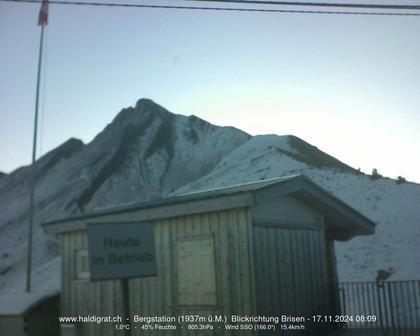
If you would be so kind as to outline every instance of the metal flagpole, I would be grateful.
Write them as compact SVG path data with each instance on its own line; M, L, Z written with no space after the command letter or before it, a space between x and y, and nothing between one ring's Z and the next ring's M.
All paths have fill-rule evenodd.
M36 170L35 166L37 141L38 119L40 86L41 78L41 71L43 51L44 30L47 23L48 13L48 2L44 0L41 6L41 9L39 15L38 25L41 25L41 30L39 51L37 79L36 94L35 105L34 128L33 141L32 156L30 180L30 193L29 216L28 241L27 262L26 292L31 292L31 277L32 255L33 228L34 218L34 202L36 178Z

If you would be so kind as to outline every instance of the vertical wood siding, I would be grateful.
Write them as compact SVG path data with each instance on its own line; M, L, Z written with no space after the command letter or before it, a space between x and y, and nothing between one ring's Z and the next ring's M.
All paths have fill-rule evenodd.
M129 279L130 315L149 316L161 315L174 316L186 314L215 315L229 315L233 314L250 315L255 314L255 290L252 247L253 242L251 237L252 231L249 208L243 208L153 221L157 268L158 277ZM121 315L121 290L119 281L75 281L75 251L79 249L87 249L87 233L81 231L63 235L62 248L62 289L61 316L98 315ZM216 306L195 307L178 305L178 283L176 245L178 240L203 236L212 236L214 240L216 284ZM179 328L177 333L170 331L145 331L138 328L132 330L132 335L235 335L239 333L225 331L223 328L211 331L189 331ZM83 325L84 335L103 336L123 334L112 329L112 325L87 323ZM242 330L239 335L247 335Z
M254 241L257 303L257 311L268 316L276 316L285 315L309 317L313 314L323 314L329 312L328 287L326 264L325 233L323 229L303 229L262 226L254 226ZM282 331L281 335L316 335L319 330L315 330L309 323L305 323L307 329L303 331L298 330Z
M79 231L64 235L62 238L62 274L61 309L60 316L85 316L89 315L106 316L115 316L122 313L121 300L121 293L120 282L114 281L93 282L82 280L76 280L76 271L75 267L76 263L75 259L77 250L87 249L87 237L86 232ZM121 331L119 332L105 324L99 325L92 323L81 323L80 328L82 335L102 336L121 335Z

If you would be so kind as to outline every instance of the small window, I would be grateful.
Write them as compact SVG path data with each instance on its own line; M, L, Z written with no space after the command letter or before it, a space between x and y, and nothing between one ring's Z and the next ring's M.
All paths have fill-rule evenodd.
M89 270L88 250L77 250L76 253L76 279L78 280L82 280L89 279L90 275Z

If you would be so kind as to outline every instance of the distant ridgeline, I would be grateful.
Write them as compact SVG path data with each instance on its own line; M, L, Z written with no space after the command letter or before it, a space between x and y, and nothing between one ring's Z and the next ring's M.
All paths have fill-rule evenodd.
M125 108L89 143L83 144L80 140L70 139L36 160L36 221L34 229L34 283L42 286L52 278L45 279L45 274L58 273L56 263L47 263L59 255L60 245L40 231L39 223L129 203L146 201L184 193L302 173L339 198L378 222L378 234L373 238L358 239L337 247L337 257L341 279L375 280L378 270L391 268L395 270L390 279L399 278L406 279L420 277L418 261L414 258L418 253L418 219L420 215L420 187L401 178L395 180L363 174L301 139L291 135L272 135L252 136L236 128L216 126L195 116L186 116L174 114L148 99L141 99L133 106ZM24 252L16 246L25 240L29 202L28 189L34 168L26 165L8 174L0 173L0 291L18 291L16 287L25 272ZM108 235L99 241L101 249L107 251L103 257L106 264L111 261L111 265L152 264L155 258L143 251L128 252L123 249L141 249L131 238ZM112 238L105 247L104 238ZM137 257L125 257L126 253Z

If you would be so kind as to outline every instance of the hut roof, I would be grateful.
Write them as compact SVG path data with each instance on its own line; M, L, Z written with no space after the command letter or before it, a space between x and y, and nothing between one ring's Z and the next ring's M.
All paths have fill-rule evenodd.
M3 295L0 295L0 316L16 316L23 315L34 307L38 304L47 299L51 298L59 293L56 291L53 292L39 292L19 293Z
M51 221L43 224L45 230L49 233L62 233L86 228L86 223L93 220L97 221L112 216L128 213L142 213L145 220L168 218L184 215L241 207L256 205L290 194L297 197L322 213L328 222L354 235L372 234L376 224L371 220L301 174L294 175L212 189L202 190L166 198L144 202L140 202L102 209L79 215Z

